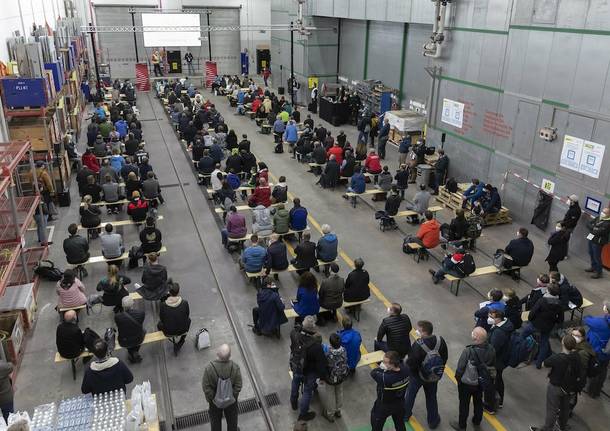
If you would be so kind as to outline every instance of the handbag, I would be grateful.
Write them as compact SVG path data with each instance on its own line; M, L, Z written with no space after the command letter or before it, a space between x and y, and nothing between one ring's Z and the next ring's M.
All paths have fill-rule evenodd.
M210 347L211 345L209 333L207 329L203 328L198 331L198 332L196 336L196 346L197 350L202 350Z

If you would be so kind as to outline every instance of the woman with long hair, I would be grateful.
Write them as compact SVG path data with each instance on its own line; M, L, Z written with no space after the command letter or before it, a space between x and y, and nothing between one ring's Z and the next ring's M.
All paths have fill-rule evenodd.
M119 274L119 268L115 265L109 265L106 277L102 278L98 284L95 290L103 292L102 295L91 301L91 304L101 303L106 306L113 306L115 313L122 311L122 298L129 294L125 286L126 285L131 283L131 279L124 275Z
M311 272L307 271L300 275L298 285L296 301L292 304L295 311L297 312L298 316L295 320L295 324L301 323L303 321L304 317L309 315L314 316L318 314L320 309L318 294L318 283L316 277Z
M80 280L76 277L75 272L71 269L66 269L61 280L57 282L56 291L58 298L57 309L68 308L74 308L87 304L87 298L85 292L85 287Z

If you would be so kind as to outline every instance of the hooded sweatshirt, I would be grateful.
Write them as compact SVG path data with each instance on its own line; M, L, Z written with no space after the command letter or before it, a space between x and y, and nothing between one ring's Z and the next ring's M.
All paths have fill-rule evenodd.
M85 371L81 387L81 391L85 394L90 393L94 395L119 389L126 391L126 385L133 381L133 375L124 363L117 358L113 357L109 357L104 359L100 359L96 358Z
M329 262L333 261L337 258L338 240L335 234L331 232L326 234L320 238L317 244L317 258L325 262Z
M361 357L360 347L362 340L360 333L356 330L352 328L348 329L344 329L337 332L341 340L341 344L345 349L347 353L347 361L349 369L355 369Z
M270 235L273 231L273 221L271 217L269 209L262 205L259 205L253 209L253 233L263 236Z
M159 314L160 320L159 329L161 329L166 336L182 335L187 333L190 327L191 321L190 316L190 310L188 302L179 296L171 296L161 303Z

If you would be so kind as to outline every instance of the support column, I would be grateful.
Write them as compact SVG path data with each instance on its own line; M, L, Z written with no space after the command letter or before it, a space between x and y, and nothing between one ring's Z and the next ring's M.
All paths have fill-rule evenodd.
M402 105L403 98L404 84L404 80L405 64L407 43L408 33L408 23L405 22L403 28L403 35L402 44L401 59L399 89L399 104Z
M371 20L367 20L366 23L365 40L364 61L363 79L365 80L367 79L368 67L368 55L369 47L370 25Z

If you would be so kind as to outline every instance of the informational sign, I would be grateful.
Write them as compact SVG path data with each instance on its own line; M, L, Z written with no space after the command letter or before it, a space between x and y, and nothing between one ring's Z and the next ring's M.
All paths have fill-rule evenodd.
M318 86L319 82L319 78L314 76L310 76L309 78L308 76L308 87L309 89L313 89L314 87L315 86L313 85Z
M443 99L443 107L441 121L445 123L449 124L461 129L463 124L464 104L459 102L448 99Z
M605 149L605 146L589 141L585 140L583 144L579 171L584 174L594 178L599 178Z
M541 189L545 192L549 194L553 194L554 192L555 187L555 183L545 178L544 180L543 178L541 185Z
M605 146L583 139L575 137L569 135L565 135L564 140L564 144L561 155L560 166L573 170L594 178L599 178L605 149Z

